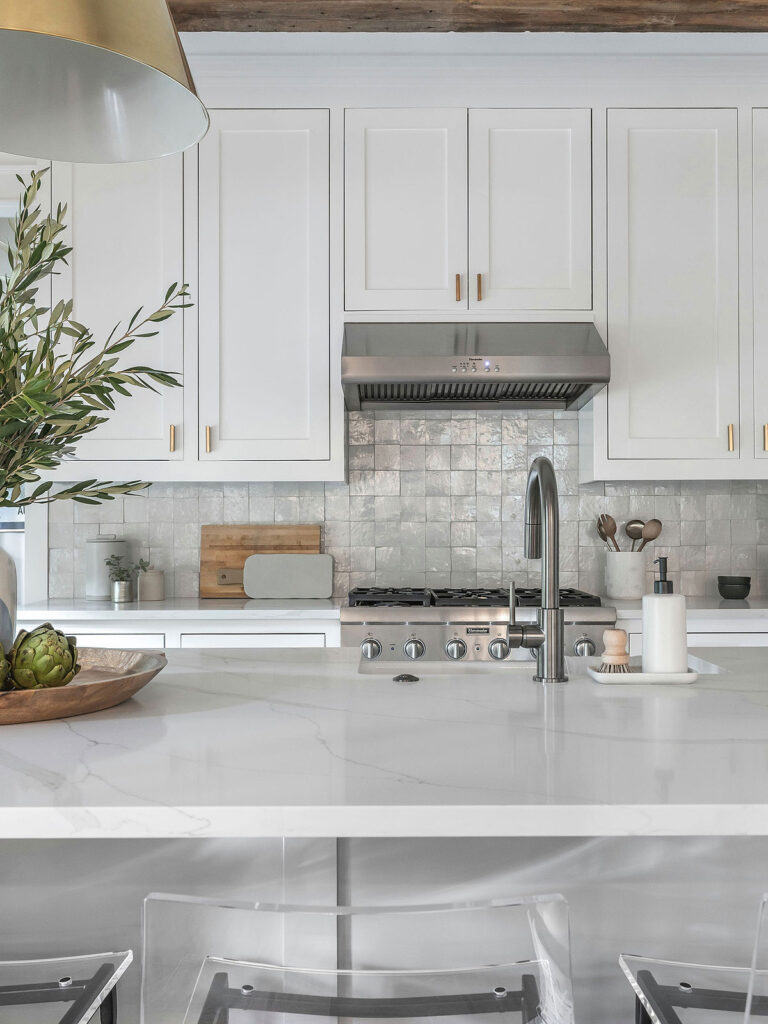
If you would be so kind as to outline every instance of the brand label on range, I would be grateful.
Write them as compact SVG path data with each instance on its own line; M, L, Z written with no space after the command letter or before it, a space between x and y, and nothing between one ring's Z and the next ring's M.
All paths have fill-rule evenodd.
M490 627L486 626L468 626L466 629L466 635L488 635L490 632Z

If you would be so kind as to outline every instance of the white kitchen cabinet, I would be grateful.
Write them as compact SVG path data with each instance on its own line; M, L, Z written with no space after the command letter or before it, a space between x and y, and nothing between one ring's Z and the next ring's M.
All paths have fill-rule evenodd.
M608 111L607 164L608 344L613 365L608 394L608 459L698 460L739 462L739 340L737 111L727 109L615 109Z
M329 458L329 116L328 110L218 110L211 113L211 129L199 146L199 459L204 461L241 460L261 461L324 460Z
M768 632L753 631L731 632L726 631L718 632L688 632L687 637L688 648L714 648L743 647L747 648L768 647ZM629 644L628 649L631 656L642 656L642 632L631 632L628 636Z
M113 633L82 633L75 631L78 647L133 649L161 649L166 646L164 633L125 633L121 632Z
M222 633L185 633L180 636L180 645L182 649L239 648L248 649L275 648L321 648L326 646L325 633Z
M68 204L66 238L74 246L69 265L53 278L53 301L74 299L73 317L91 329L97 345L102 345L119 320L124 328L140 305L148 313L160 306L170 285L184 281L183 236L183 161L180 155L146 162L103 165L54 164L52 170L53 202ZM116 408L107 421L78 445L78 458L87 461L171 461L180 458L185 440L182 429L183 410L182 389L159 387L158 391L134 389L129 398L116 396ZM183 372L184 321L180 310L171 319L146 329L160 329L156 337L141 339L120 355L120 365L145 365L176 372ZM176 437L171 445L172 426Z
M345 211L345 305L348 310L442 310L467 309L467 109L413 109L347 109L345 116L346 140Z
M591 111L587 109L471 109L469 115L469 309L563 309L582 310L591 309Z
M764 384L768 378L768 289L766 285L768 278L768 109L763 108L752 111L752 202L753 236L752 257L753 261L754 355L752 381L754 405L754 418L753 449L755 458L763 460L768 458L768 393Z

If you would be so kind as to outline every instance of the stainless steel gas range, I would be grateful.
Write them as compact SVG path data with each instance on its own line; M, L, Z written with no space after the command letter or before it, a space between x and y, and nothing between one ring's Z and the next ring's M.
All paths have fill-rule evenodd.
M535 652L521 649L510 653L506 638L509 619L508 592L502 589L423 589L374 587L353 589L349 594L349 605L341 608L341 645L345 647L359 646L363 657L370 660L393 661L501 661L508 657L529 659ZM616 625L616 609L602 606L600 598L574 589L560 589L560 602L565 614L565 655L589 656L601 651L602 630ZM542 592L536 588L524 588L514 592L517 623L535 623Z

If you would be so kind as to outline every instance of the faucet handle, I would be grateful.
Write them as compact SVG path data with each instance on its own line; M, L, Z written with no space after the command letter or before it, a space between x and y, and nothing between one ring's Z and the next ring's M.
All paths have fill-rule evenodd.
M509 621L507 631L507 641L510 648L518 648L523 644L524 628L516 624L516 594L514 581L511 581L509 589Z

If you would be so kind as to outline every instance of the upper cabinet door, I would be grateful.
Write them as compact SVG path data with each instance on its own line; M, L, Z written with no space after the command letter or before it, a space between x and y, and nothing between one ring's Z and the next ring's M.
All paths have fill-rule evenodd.
M210 460L321 460L329 458L329 112L325 110L213 110L211 128L199 148L199 358L200 458Z
M474 309L533 310L537 309L580 310L591 308L591 111L587 109L482 109L469 111L469 137L470 307Z
M608 398L609 458L738 459L739 439L737 112L731 109L621 109L608 112L608 342L613 366Z
M465 109L354 109L346 111L345 233L346 237L346 309L351 310L444 310L467 309L467 113Z
M68 235L73 246L69 269L53 279L54 300L73 298L73 317L92 330L97 344L102 344L119 320L124 328L139 306L148 314L162 304L169 285L184 281L183 244L183 163L180 155L147 162L103 165L83 164L54 164L52 171L53 203L67 203ZM116 408L107 421L79 444L78 457L84 460L172 460L181 456L182 388L160 388L158 393L145 389L132 390L130 397L116 397ZM119 356L121 365L144 365L181 373L183 369L183 314L179 310L171 319L150 328L160 330L156 337L141 339ZM172 452L171 427L175 434Z
M768 375L768 290L765 285L768 280L768 109L753 110L753 273L754 331L754 371L753 375L755 422L754 447L755 456L762 459L768 459L768 396L765 385Z

